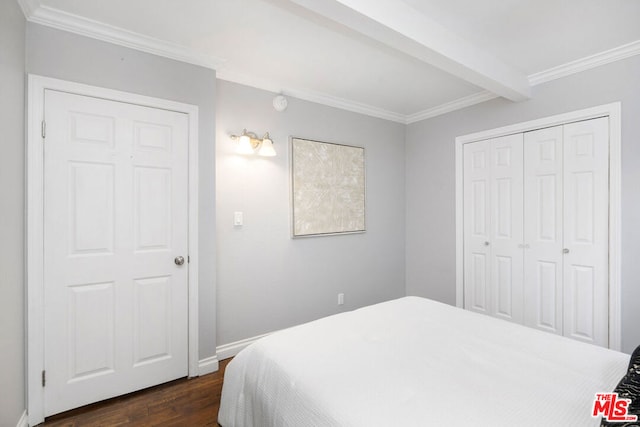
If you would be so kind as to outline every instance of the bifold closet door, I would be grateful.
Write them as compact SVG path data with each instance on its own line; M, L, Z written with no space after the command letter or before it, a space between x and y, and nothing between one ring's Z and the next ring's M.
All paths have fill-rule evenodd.
M525 325L602 346L608 347L608 118L600 118L524 133L524 194L525 208L524 234L525 248Z
M519 323L523 323L523 191L523 134L515 134L491 140L490 148L491 170L491 193L490 264L491 268L490 295L490 313L494 316Z
M523 134L516 134L481 142L465 145L463 154L465 163L464 176L465 275L465 307L471 310L481 312L519 323L523 322L523 197L522 193L523 143Z
M489 314L489 305L490 297L489 293L490 273L489 263L490 243L490 189L491 185L490 160L490 141L483 141L470 144L465 144L463 149L464 169L463 183L464 189L463 201L464 206L464 305L466 309L482 313Z
M564 224L563 231L564 249L564 316L564 335L582 341L608 347L608 239L609 183L608 117L568 124L563 127L564 153Z
M608 347L609 270L608 259L609 163L608 118L603 117L482 141L465 144L463 148L464 305L466 309L483 313L582 341Z
M562 335L563 331L562 325L563 275L563 127L559 126L524 133L524 200L525 224L524 228L525 260L524 286L525 290L525 325Z

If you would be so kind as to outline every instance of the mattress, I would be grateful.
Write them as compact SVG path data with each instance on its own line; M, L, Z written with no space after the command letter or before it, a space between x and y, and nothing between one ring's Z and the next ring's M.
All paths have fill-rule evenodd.
M418 297L406 297L325 318L275 333L256 342L239 353L226 368L218 421L223 427L388 426L564 426L598 426L599 420L591 416L595 394L613 390L626 371L628 355L514 324Z

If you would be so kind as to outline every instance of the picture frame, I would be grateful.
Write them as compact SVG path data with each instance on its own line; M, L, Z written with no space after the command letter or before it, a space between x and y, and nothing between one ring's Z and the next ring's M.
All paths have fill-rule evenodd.
M318 141L295 137L290 138L292 237L304 237L323 236L366 232L366 210L365 206L366 190L365 151L363 147Z

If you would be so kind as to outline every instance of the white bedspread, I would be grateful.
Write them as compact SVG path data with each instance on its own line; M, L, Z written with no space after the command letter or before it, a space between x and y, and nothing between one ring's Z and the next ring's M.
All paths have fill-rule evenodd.
M385 426L502 426L506 427L597 426L600 420L590 417L595 393L612 390L625 372L629 359L627 355L502 321L418 297L406 297L326 318L279 332L262 339L240 352L227 367L218 422L224 427Z

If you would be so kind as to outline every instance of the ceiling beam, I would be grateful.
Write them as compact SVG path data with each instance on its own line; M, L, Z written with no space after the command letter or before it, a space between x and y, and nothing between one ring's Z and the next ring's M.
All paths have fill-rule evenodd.
M402 1L396 0L290 0L290 1L344 26L444 71L452 75L512 101L522 101L530 98L531 88L526 75L463 39Z

